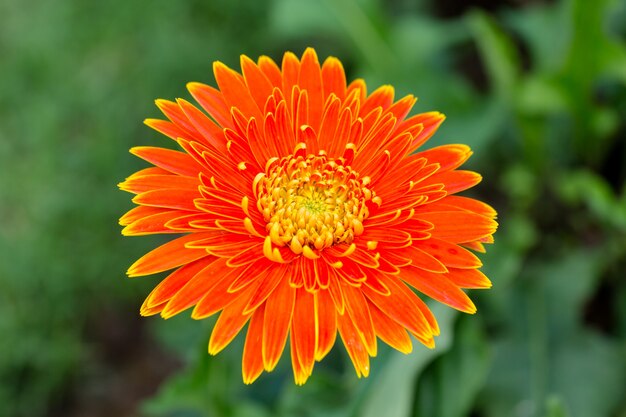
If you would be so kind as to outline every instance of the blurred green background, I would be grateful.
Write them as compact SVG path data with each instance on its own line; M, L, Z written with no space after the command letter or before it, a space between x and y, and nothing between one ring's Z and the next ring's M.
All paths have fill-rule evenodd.
M237 416L496 417L625 417L626 405L626 2L605 0L366 0L176 1L0 0L0 417ZM279 61L285 49L299 53L313 45L322 58L333 54L343 61L350 79L363 76L372 90L382 84L394 84L399 95L413 93L420 97L415 111L440 110L449 117L428 146L458 142L469 144L476 153L467 166L484 174L484 181L472 193L498 208L501 227L483 259L494 289L472 295L480 308L476 316L462 317L448 308L433 306L443 331L433 352L418 345L409 357L382 348L368 379L358 381L342 347L337 346L304 387L294 387L287 354L277 369L248 388L241 383L241 339L215 359L205 353L212 321L195 322L185 314L167 321L138 317L139 305L160 277L126 280L126 266L164 239L159 237L122 238L116 219L131 207L130 195L117 190L116 184L144 165L126 151L136 145L169 146L169 141L141 124L145 117L160 117L152 99L188 97L184 84L192 80L214 84L210 64L217 59L238 68L239 54L268 55Z

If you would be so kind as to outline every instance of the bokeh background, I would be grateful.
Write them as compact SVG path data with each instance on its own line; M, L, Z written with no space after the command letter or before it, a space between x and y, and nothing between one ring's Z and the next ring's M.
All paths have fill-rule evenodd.
M626 405L626 2L605 0L269 0L171 0L0 0L0 417L250 416L483 417L625 417ZM184 83L194 80L214 84L210 63L218 59L237 68L241 52L255 58L264 53L279 61L285 49L301 54L306 46L315 46L322 59L331 54L343 60L350 79L363 76L372 89L382 84L394 84L398 96L413 93L420 97L415 111L441 110L449 117L428 146L459 142L469 144L476 151L468 166L484 174L484 181L472 193L498 208L501 227L483 260L494 287L489 291L472 293L480 311L470 318L433 305L443 330L434 351L417 345L409 357L382 348L368 379L358 381L342 347L338 346L303 388L293 385L287 354L276 371L248 387L241 384L241 339L215 359L205 352L212 321L192 321L186 313L169 320L138 317L139 305L160 277L127 280L124 270L138 257L164 240L159 237L123 238L116 220L131 207L130 195L117 190L116 184L145 164L126 151L136 145L171 146L169 141L141 124L145 117L160 117L152 99L188 97Z

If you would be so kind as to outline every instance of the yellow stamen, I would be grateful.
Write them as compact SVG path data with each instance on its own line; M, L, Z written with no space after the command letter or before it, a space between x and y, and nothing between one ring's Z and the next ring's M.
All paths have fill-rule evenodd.
M254 194L257 198L257 207L267 223L266 228L267 232L266 245L287 246L295 253L313 259L319 258L318 252L328 247L338 244L346 244L350 246L355 238L364 232L363 223L369 214L367 202L379 204L380 198L367 186L371 181L368 176L361 178L359 174L346 164L344 158L333 159L326 156L325 152L321 151L316 155L306 155L306 144L300 143L295 147L293 155L279 159L271 158L266 165L266 172L257 175L253 182ZM264 253L269 259L276 258L271 247L264 248ZM242 201L242 207L246 210L248 201Z
M373 251L374 250L377 248L378 242L376 241L367 241L367 243L366 244L368 249Z

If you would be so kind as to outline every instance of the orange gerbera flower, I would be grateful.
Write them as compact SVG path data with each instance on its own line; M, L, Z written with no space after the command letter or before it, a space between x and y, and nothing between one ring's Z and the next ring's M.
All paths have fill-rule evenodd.
M483 202L454 195L479 183L480 174L456 169L472 154L466 145L447 145L415 153L445 119L438 111L407 117L416 99L411 95L394 102L394 89L385 85L368 95L363 79L347 84L341 63L331 56L320 66L314 49L307 49L300 60L290 52L284 55L281 69L265 55L256 62L241 56L242 75L216 61L213 67L219 89L193 82L187 87L204 112L185 100L155 102L170 121L148 119L145 124L175 140L184 152L154 147L135 147L130 152L154 165L130 176L119 188L137 194L132 201L138 205L120 219L124 236L163 233L184 234L144 255L127 270L131 278L174 269L151 293L140 310L143 316L158 314L166 319L193 306L192 318L202 319L221 312L210 337L209 353L218 354L249 321L243 354L243 381L250 384L264 371L273 371L289 338L295 382L302 385L311 374L315 363L331 350L338 332L359 376L369 374L369 358L377 353L377 337L405 354L412 350L410 334L430 348L439 329L430 309L409 287L463 312L475 313L475 307L462 288L490 288L490 282L478 269L482 263L470 250L484 252L483 243L490 243L497 226L494 210Z

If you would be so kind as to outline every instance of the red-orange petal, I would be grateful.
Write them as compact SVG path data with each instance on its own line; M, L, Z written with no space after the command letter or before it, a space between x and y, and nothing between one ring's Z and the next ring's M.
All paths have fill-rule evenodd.
M142 146L131 148L130 152L135 155L155 165L175 174L186 176L197 177L199 173L203 168L192 158L187 154L177 151L154 147Z
M403 326L389 317L373 304L369 304L369 308L372 319L373 326L378 337L390 346L399 351L406 354L410 353L412 350L412 343L408 334Z
M167 319L187 309L194 305L209 293L221 280L228 268L227 268L223 259L212 258L216 260L198 272L181 288L177 292L169 301L161 313L162 317Z
M467 145L457 144L445 145L436 147L417 153L416 155L427 159L428 161L436 163L440 165L440 171L445 171L457 168L465 162L472 154L471 150Z
M306 90L309 102L308 123L315 131L319 128L322 115L324 101L321 70L317 55L313 48L307 48L303 54L300 67L299 80L298 84L302 90Z
M367 302L361 291L347 284L342 287L345 298L347 311L352 321L354 326L362 341L365 348L370 356L376 356L377 350L375 334Z
M384 296L364 286L363 291L364 295L385 314L400 324L413 333L428 336L432 334L431 328L421 310L418 306L419 298L403 283L394 278L387 277L382 274L378 277L390 291L389 296Z
M455 244L442 240L434 238L414 242L414 246L427 253L438 260L447 267L467 269L482 267L482 262L472 253L465 249ZM432 271L436 273L440 271Z
M252 314L241 314L247 300L244 293L242 296L237 298L231 303L223 309L214 327L209 341L208 350L210 355L215 355L225 348L235 337L240 331L249 319ZM248 288L247 292L251 291Z
M191 213L178 210L170 210L140 218L128 225L122 230L122 234L126 236L135 236L159 233L180 233L193 231L193 228L183 229L173 229L167 226L168 223L181 217L183 217Z
M302 287L297 289L291 331L291 338L294 340L298 361L303 374L309 376L312 371L314 363L317 341L316 322L314 302L314 296Z
M369 355L357 330L350 316L346 313L342 315L337 315L338 330L344 346L354 366L358 377L368 377L370 369Z
M321 290L314 293L315 301L315 308L317 320L318 338L315 354L315 360L320 361L325 357L332 348L336 340L337 328L337 315L332 298L329 291L325 290Z
M226 102L229 107L236 107L247 117L254 117L259 121L261 118L261 113L250 92L246 86L243 77L239 74L226 66L220 62L215 62L213 67L215 78Z
M264 367L261 351L262 345L264 322L264 307L262 306L254 312L251 318L244 346L242 362L242 370L243 380L245 384L251 384L260 376L263 371Z
M128 269L127 274L131 277L153 274L171 269L188 263L204 257L209 256L205 249L190 249L185 246L188 242L198 239L198 234L189 234L166 243L151 251L139 259Z
M257 65L251 59L244 55L241 55L240 63L245 82L251 94L259 109L263 109L267 99L272 93L273 87L270 81Z
M346 81L344 69L340 61L333 57L329 57L324 62L322 66L322 77L324 93L324 97L326 98L331 94L335 94L338 98L343 99L346 93Z
M200 184L198 178L175 175L145 175L129 178L118 185L120 189L137 194L152 190L163 189L183 189L193 191L197 191L197 189Z
M492 235L496 230L497 226L497 222L484 216L474 213L459 211L443 211L439 212L423 212L415 215L420 219L434 225L433 229L429 231L433 237L453 243L461 243L475 241Z
M283 351L291 323L295 301L296 290L289 285L287 273L291 270L287 269L286 273L268 298L265 305L265 312L266 318L263 328L263 344L262 355L265 370L270 371L275 368Z
M417 269L411 266L405 269L401 273L401 279L419 291L432 298L449 306L464 312L471 314L476 313L476 307L465 293L446 278L445 274L439 274Z
M477 269L461 269L451 268L445 277L455 285L461 288L478 289L490 288L492 286L491 282L482 272Z
M145 306L151 308L159 305L163 305L167 302L197 274L205 268L217 261L215 257L208 256L195 261L190 262L173 272L169 275L155 287L146 300Z

